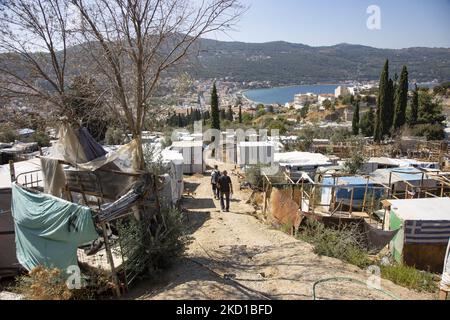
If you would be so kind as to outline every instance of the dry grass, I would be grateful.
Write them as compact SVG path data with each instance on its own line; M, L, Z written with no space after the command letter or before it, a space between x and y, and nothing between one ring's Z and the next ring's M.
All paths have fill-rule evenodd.
M66 284L64 278L63 278L59 269L50 269L39 266L30 271L29 275L19 277L15 289L28 300L68 300L72 298L73 294Z

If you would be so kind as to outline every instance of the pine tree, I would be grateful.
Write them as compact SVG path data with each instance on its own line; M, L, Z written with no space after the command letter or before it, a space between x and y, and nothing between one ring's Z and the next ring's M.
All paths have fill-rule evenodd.
M412 126L416 124L418 120L419 101L419 97L417 84L415 84L415 88L413 92L413 96L411 102L410 109L410 113L408 121L409 126Z
M352 122L352 132L355 136L359 134L359 126L360 122L359 111L359 101L357 101L354 106L354 110Z
M239 112L238 116L239 120L239 123L242 124L242 107L243 106L239 105Z
M220 118L219 111L218 98L216 86L215 82L214 82L211 94L211 118L212 116L211 128L214 129L220 130Z
M407 67L403 66L398 86L397 85L397 90L395 104L394 126L394 130L397 130L403 126L406 122L406 112L408 96L408 88L409 88Z

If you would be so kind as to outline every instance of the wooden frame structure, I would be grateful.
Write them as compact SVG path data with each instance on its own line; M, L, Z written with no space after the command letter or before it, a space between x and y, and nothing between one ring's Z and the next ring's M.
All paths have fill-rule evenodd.
M99 177L94 172L88 171L71 171L71 176L68 180L63 191L65 195L70 202L74 202L73 193L80 194L84 204L92 209L93 213L93 218L96 223L100 225L102 232L101 236L104 242L107 259L111 272L111 278L115 286L115 296L121 297L121 284L119 280L118 273L114 261L112 250L109 239L108 232L107 223L96 218L97 213L101 212L101 205L106 203ZM43 182L43 178L39 178L39 173L42 170L35 170L15 175L14 162L10 160L9 164L10 168L10 174L11 182L17 182L23 187L33 192L43 192L42 188L38 185ZM115 220L125 216L139 212L144 204L143 199L130 207L127 212L114 219ZM160 203L156 179L153 175L152 184L150 187L155 196L156 209L160 211ZM142 175L139 173L127 173L119 171L106 170L114 174L121 175L138 179ZM132 276L129 282L125 267L124 269L125 284L126 288L136 276ZM126 261L121 246L120 248L123 263ZM91 201L89 197L95 197L97 201ZM149 189L142 198L150 192ZM22 181L18 182L20 177Z

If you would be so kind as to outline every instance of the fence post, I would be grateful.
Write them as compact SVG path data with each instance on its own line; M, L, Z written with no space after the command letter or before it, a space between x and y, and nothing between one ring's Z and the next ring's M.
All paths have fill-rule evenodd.
M11 182L15 182L16 180L15 171L14 162L13 160L9 160L10 175L11 181Z

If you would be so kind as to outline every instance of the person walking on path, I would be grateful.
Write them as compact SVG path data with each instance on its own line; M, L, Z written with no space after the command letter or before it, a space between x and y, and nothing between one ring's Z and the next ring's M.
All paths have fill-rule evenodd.
M233 194L233 189L231 179L227 174L227 171L224 171L222 176L220 177L218 181L218 185L220 192L220 202L222 211L229 212L230 200L230 194ZM225 199L225 204L224 202Z
M214 199L218 200L220 197L220 192L218 186L218 182L221 175L220 171L218 170L218 166L216 165L215 164L214 169L211 174L211 182Z

